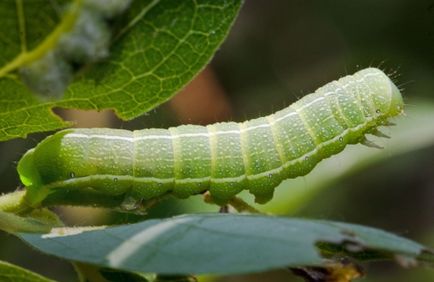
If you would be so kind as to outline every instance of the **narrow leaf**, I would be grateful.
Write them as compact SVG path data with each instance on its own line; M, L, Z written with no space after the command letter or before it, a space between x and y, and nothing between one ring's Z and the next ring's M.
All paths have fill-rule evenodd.
M197 274L202 273L225 274L258 272L279 268L303 266L322 266L327 262L321 255L318 246L323 247L322 253L328 256L339 253L343 253L356 257L370 259L389 259L395 257L406 258L416 262L424 254L424 262L434 265L434 256L422 245L377 229L342 223L255 215L223 214L200 214L182 216L160 220L149 220L141 223L79 233L73 231L70 235L64 232L41 235L23 234L18 235L24 240L41 251L70 260L80 261L112 268L140 272L153 272L165 274Z
M20 267L3 261L0 261L0 281L27 282L55 282L52 280L44 277L40 275Z

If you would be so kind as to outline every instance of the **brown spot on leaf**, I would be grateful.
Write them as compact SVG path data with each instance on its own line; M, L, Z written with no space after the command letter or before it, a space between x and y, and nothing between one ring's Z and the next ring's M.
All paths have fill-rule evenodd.
M328 262L322 267L311 267L295 268L290 270L296 275L302 277L309 282L350 282L354 280L363 276L363 272L361 267L355 263L345 258L342 258L337 260Z

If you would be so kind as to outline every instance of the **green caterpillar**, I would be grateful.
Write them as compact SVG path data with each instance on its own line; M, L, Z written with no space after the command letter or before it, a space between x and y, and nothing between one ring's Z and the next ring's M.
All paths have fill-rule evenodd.
M224 205L240 191L247 189L254 195L257 202L264 203L272 198L274 189L282 180L305 175L320 161L342 151L347 144L363 143L370 145L364 137L366 133L381 135L377 127L388 124L388 119L403 112L403 101L399 90L381 70L369 68L327 84L288 107L271 115L239 123L231 122L213 124L206 126L185 125L166 129L148 129L133 131L110 129L67 129L48 137L24 155L17 166L20 178L28 190L27 199L31 206L36 206L50 194L63 189L75 189L85 194L89 189L102 195L121 196L138 200L152 200L169 193L182 199L208 190L214 202Z

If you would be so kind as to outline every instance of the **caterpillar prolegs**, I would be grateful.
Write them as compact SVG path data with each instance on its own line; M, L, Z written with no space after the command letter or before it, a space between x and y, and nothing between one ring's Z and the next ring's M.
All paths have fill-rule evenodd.
M184 125L167 129L148 129L133 131L113 129L67 129L48 137L24 155L17 166L21 180L28 189L27 200L32 206L36 206L48 195L64 189L72 189L80 191L85 195L89 189L102 195L122 196L139 200L151 200L169 193L182 199L208 190L216 204L224 204L242 190L247 189L255 196L257 202L264 203L271 199L275 188L282 180L307 174L320 161L342 151L346 145L365 142L365 134L380 134L376 127L388 124L388 119L403 112L403 103L400 91L381 70L368 68L325 85L286 108L268 116L250 120L241 123L229 122L212 124L207 126Z

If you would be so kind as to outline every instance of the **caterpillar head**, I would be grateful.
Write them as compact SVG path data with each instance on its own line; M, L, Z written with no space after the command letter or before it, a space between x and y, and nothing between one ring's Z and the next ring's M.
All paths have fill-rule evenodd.
M389 114L391 116L396 116L402 114L404 105L402 96L400 91L396 85L389 79L391 89L390 92L391 99L390 97Z
M403 107L404 105L401 93L398 88L390 78L382 71L378 69L374 68L368 68L357 73L364 78L366 83L372 91L372 97L377 113L387 118L399 115L403 113Z

